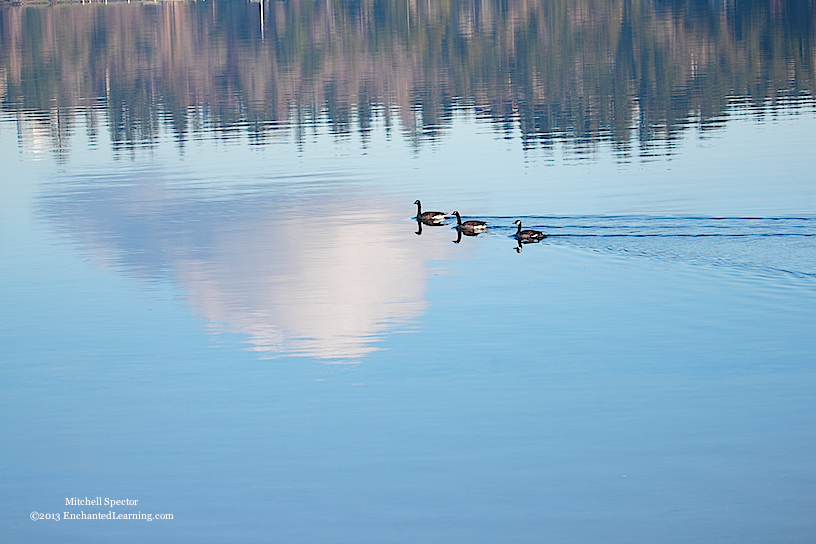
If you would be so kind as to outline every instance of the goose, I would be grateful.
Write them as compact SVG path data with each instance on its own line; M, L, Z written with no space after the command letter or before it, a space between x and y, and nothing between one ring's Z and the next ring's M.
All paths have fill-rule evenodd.
M520 220L516 220L513 224L518 226L517 232L513 236L520 241L524 240L529 241L539 241L547 237L543 232L535 230L522 230L522 225Z
M458 211L453 211L452 214L456 216L457 220L457 229L465 232L465 234L471 233L475 233L486 232L487 228L487 223L483 221L469 220L462 223L460 215Z
M443 212L430 211L422 213L421 208L421 203L418 199L413 203L417 205L417 215L416 217L418 221L421 221L427 224L431 224L440 223L445 220L446 216Z

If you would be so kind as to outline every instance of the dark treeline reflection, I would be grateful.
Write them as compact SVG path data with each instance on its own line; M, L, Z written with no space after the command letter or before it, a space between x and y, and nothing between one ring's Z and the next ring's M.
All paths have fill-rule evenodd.
M673 0L433 0L267 0L263 4L238 0L200 2L67 5L47 7L0 7L0 97L4 109L36 127L29 130L48 137L56 149L64 149L79 116L93 139L102 126L117 147L152 145L162 130L170 128L180 142L205 132L227 135L245 131L258 143L277 131L293 131L296 137L315 123L326 123L335 133L368 132L375 121L398 125L415 139L432 138L444 129L457 109L470 108L479 116L496 122L500 130L520 129L526 147L549 146L553 141L594 142L605 139L624 149L671 139L691 122L716 125L735 99L760 107L791 105L811 97L815 87L816 0Z

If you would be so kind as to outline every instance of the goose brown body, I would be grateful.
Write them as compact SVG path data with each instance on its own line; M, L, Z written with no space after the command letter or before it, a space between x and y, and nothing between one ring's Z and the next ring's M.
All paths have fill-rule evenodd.
M425 223L430 224L439 223L445 220L446 214L442 212L433 211L423 212L421 210L421 203L418 199L413 203L417 205L417 214L416 219Z
M538 241L547 237L543 232L535 230L530 229L522 230L522 225L520 220L517 220L513 223L518 226L517 232L513 236L519 240Z
M472 233L485 232L487 229L487 223L483 221L471 220L466 221L462 223L460 215L458 211L453 211L452 214L456 216L457 220L457 229L467 232L474 232Z

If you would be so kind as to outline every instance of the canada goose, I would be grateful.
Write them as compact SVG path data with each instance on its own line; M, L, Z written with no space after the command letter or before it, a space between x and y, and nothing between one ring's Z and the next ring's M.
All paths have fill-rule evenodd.
M546 235L540 231L534 230L522 230L522 225L520 220L517 220L513 223L518 226L517 232L514 235L515 238L519 240L534 241L538 241L546 238Z
M486 232L487 228L487 223L483 221L469 220L462 223L460 215L458 211L453 211L452 214L456 216L457 220L457 229L466 233L475 233Z
M421 203L418 199L413 203L417 205L417 214L416 219L430 225L440 223L445 220L446 216L443 212L430 211L422 213L421 208Z

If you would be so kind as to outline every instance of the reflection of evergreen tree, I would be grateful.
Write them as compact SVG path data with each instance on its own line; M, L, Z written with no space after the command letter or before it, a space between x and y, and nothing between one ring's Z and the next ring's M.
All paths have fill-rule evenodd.
M740 1L713 4L707 0L571 0L419 2L408 0L265 0L262 37L259 4L235 0L204 3L132 4L49 7L7 7L0 10L0 97L5 111L48 112L56 108L86 112L86 126L93 127L100 98L116 146L151 145L163 125L171 128L180 143L206 122L227 136L234 130L247 131L256 142L263 142L272 131L325 118L334 132L368 131L377 116L399 115L403 128L418 137L432 137L448 123L456 107L469 106L504 130L520 127L525 146L548 146L556 139L568 139L580 148L604 139L625 148L635 126L642 146L657 138L671 138L697 116L704 123L717 123L735 95L761 105L814 92L815 0Z

